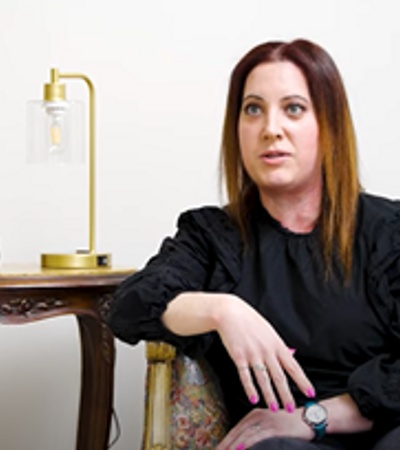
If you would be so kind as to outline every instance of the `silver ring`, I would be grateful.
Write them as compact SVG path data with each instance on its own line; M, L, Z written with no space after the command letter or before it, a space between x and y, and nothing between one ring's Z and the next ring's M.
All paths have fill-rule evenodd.
M262 371L264 371L264 373L267 369L265 365L261 364L255 364L253 365L252 366L253 370Z
M259 422L257 423L256 423L252 425L252 430L253 428L254 432L259 432L261 430L261 426Z

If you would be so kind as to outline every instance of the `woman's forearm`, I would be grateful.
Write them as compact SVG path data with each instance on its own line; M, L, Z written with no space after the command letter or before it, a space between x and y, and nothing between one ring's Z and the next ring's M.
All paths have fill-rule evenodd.
M319 402L328 410L327 429L327 433L341 433L341 434L367 431L372 428L373 422L362 416L356 404L348 394L338 396Z
M178 335L186 336L199 334L217 330L220 321L223 308L227 301L233 300L234 296L230 294L195 292L186 292L180 294L169 303L166 310L162 316L162 322L169 330Z

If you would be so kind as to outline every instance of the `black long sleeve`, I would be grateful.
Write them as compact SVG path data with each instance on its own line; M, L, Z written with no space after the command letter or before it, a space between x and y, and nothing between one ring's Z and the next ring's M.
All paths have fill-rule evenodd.
M169 302L181 292L196 291L205 291L226 292L231 290L239 277L240 251L240 239L237 231L227 214L221 209L214 207L207 207L196 210L188 211L178 218L178 230L174 237L165 239L157 255L151 258L144 268L125 280L115 292L114 299L108 319L108 324L118 338L130 344L135 344L141 340L163 340L172 344L190 354L196 354L208 347L212 339L211 332L200 336L182 337L172 333L162 324L161 317Z

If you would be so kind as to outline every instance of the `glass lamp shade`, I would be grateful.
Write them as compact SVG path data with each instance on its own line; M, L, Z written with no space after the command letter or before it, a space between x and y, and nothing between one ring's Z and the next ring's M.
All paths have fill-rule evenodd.
M30 163L47 163L77 164L85 162L84 104L79 101L47 101L33 100L28 102L27 107L27 161Z

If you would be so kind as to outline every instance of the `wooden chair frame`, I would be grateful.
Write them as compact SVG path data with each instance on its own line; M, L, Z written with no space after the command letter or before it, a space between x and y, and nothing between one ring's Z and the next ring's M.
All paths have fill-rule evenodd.
M195 360L177 353L174 347L164 342L146 342L147 373L146 378L145 413L142 450L162 450L195 449L212 450L226 432L228 427L228 419L218 384L211 368L202 360ZM189 395L199 395L199 402L195 401L197 406L187 406L201 419L196 423L191 422L187 434L191 433L191 444L183 445L176 445L177 437L173 435L177 429L177 400L185 390L184 382L189 384ZM207 439L194 443L193 433L197 432L201 435L207 434ZM207 430L201 429L203 424L207 424ZM190 423L191 412L187 411ZM179 409L182 411L182 404Z

